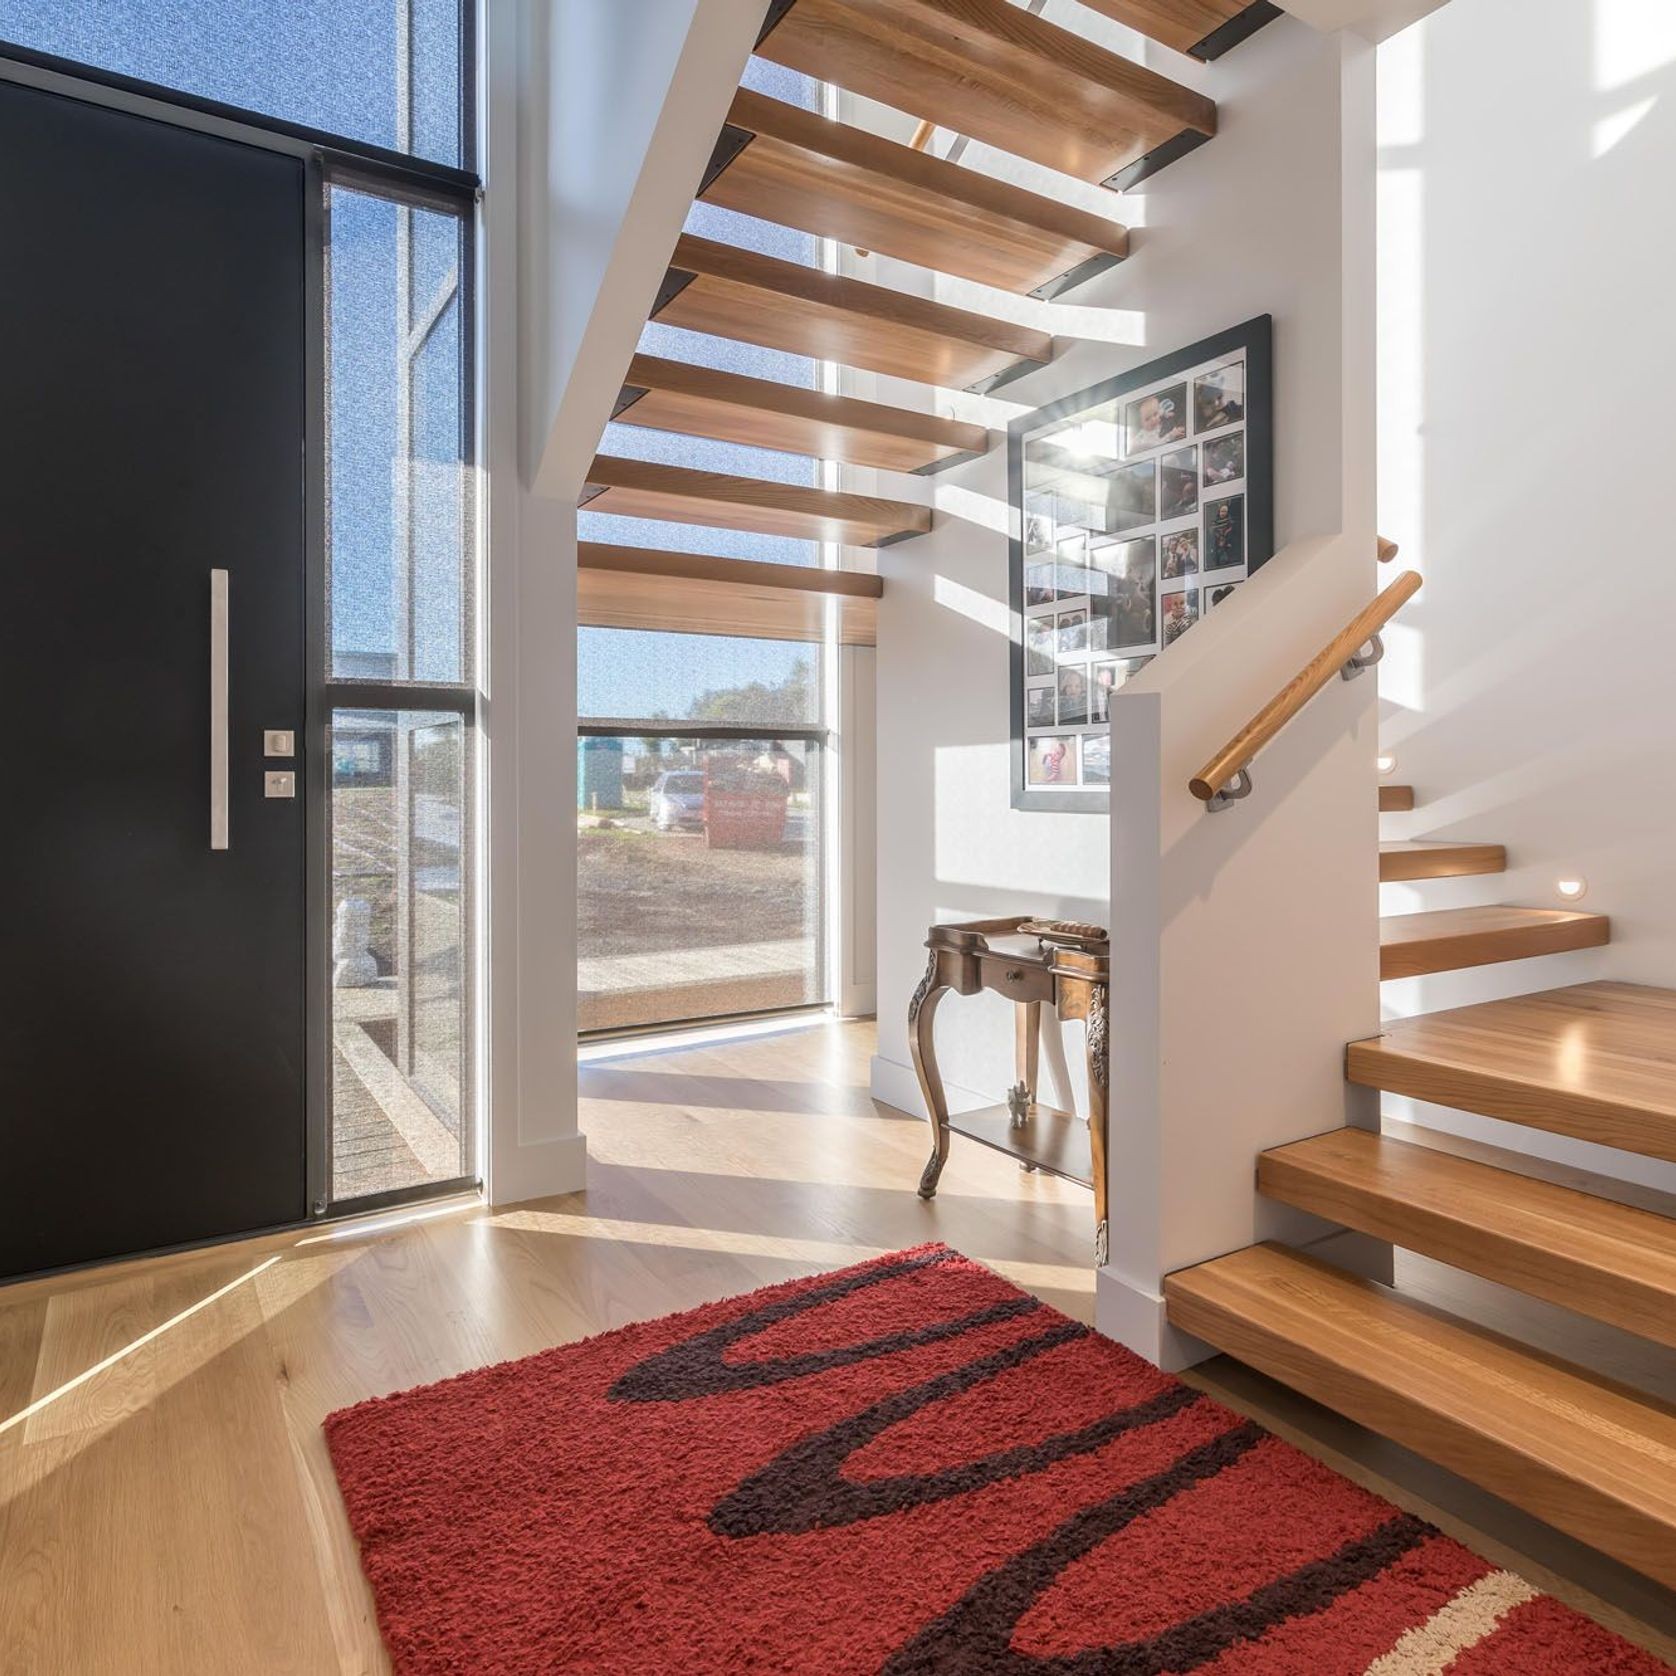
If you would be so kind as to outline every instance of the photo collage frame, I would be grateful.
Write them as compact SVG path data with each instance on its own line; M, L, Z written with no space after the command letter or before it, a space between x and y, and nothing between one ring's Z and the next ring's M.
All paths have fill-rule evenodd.
M1265 317L1031 414L1011 426L1010 469L1013 507L1013 800L1016 807L1089 810L1107 807L1111 777L1109 710L1112 694L1231 593L1272 553L1272 461L1270 431L1270 322Z

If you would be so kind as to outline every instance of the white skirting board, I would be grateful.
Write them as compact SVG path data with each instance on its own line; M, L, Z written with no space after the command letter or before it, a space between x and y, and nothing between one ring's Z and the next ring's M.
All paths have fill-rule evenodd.
M873 1098L896 1109L924 1118L928 1116L916 1074L911 1067L876 1054L871 1061L870 1090ZM998 1104L1004 1096L979 1092L945 1080L944 1091L950 1115L976 1110Z

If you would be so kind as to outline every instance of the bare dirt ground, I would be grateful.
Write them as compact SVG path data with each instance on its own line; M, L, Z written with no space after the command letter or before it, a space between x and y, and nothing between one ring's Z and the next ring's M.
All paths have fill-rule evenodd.
M660 834L650 830L583 828L578 835L579 948L589 955L630 954L790 939L808 935L817 900L816 860L801 844L785 844L774 850L707 849L702 834Z

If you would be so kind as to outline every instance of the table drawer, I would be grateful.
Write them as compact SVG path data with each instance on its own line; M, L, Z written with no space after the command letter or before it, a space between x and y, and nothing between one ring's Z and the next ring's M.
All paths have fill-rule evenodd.
M980 970L984 986L1018 1002L1051 1002L1054 997L1054 975L1040 966L1028 965L1000 956L980 956Z

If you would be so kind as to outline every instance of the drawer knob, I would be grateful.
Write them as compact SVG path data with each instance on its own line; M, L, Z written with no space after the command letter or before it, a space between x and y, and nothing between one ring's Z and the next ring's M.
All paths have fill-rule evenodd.
M1004 975L1006 981L1013 983L1021 982L1025 975L1023 970L1019 968L1013 968L1007 970Z

